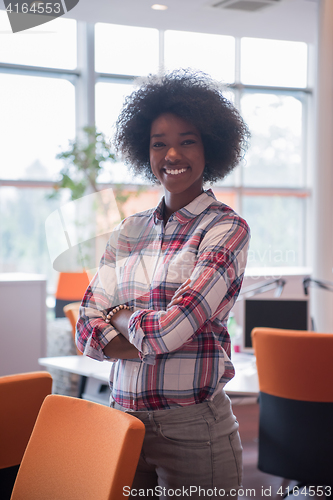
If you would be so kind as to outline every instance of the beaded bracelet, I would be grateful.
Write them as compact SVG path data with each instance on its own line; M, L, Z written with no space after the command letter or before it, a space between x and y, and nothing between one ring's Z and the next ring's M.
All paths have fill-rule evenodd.
M106 323L111 323L111 319L115 314L121 310L129 310L133 309L129 306L125 304L120 304L122 305L117 306L109 311L105 316L105 318L104 318Z

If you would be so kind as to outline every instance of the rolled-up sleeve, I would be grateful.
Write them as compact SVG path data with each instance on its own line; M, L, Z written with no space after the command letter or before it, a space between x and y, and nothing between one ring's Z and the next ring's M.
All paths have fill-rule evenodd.
M118 305L116 267L115 247L118 231L116 231L110 239L105 252L101 260L99 268L86 291L81 304L76 330L76 344L79 350L86 355L96 360L103 361L106 357L103 352L103 348L120 333L114 327L106 322L103 312Z

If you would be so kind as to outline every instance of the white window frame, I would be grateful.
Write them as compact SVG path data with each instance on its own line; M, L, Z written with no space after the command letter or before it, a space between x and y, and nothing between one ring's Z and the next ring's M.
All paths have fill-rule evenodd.
M309 235L306 229L306 222L309 216L309 203L312 194L311 185L311 175L313 160L313 135L309 131L310 117L313 113L312 96L313 92L313 79L310 78L313 59L311 49L309 50L308 81L312 86L307 88L273 87L241 84L240 77L241 39L236 37L235 51L235 82L229 86L235 93L235 104L239 106L241 95L247 92L254 91L282 93L296 96L300 94L304 96L303 131L303 157L305 161L303 168L304 186L299 188L263 187L247 187L242 185L242 168L236 168L235 173L235 184L231 186L218 187L222 190L234 193L236 198L236 210L242 212L242 196L271 196L275 195L286 196L300 196L307 200L302 233L303 247L305 251L303 258L302 266L308 266L310 261L309 248ZM70 81L75 87L75 118L77 135L86 125L95 126L95 86L97 82L129 83L135 79L137 75L123 75L95 72L94 24L77 22L77 53L78 61L77 68L73 70L57 69L4 63L0 63L0 73L5 73L43 77L61 78ZM9 180L0 179L0 186L13 186L19 188L37 187L51 187L55 184L51 181ZM159 67L163 69L164 55L164 30L159 30Z

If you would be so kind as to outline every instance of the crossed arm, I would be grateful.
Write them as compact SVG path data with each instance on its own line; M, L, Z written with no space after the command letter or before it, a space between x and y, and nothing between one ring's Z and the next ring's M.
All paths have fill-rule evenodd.
M139 352L134 345L131 344L128 340L128 325L132 312L124 308L112 316L111 323L117 330L120 334L118 335L105 346L103 350L104 354L110 358L125 359L131 359L139 357ZM179 303L182 298L182 294L190 288L190 279L188 279L178 288L169 304L168 303L167 309Z

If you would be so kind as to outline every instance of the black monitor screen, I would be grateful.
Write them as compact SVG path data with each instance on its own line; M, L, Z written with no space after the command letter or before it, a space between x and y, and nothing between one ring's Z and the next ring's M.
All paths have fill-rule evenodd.
M245 340L244 338L245 348L252 348L251 332L254 327L264 327L297 330L308 330L308 300L280 300L245 300Z

